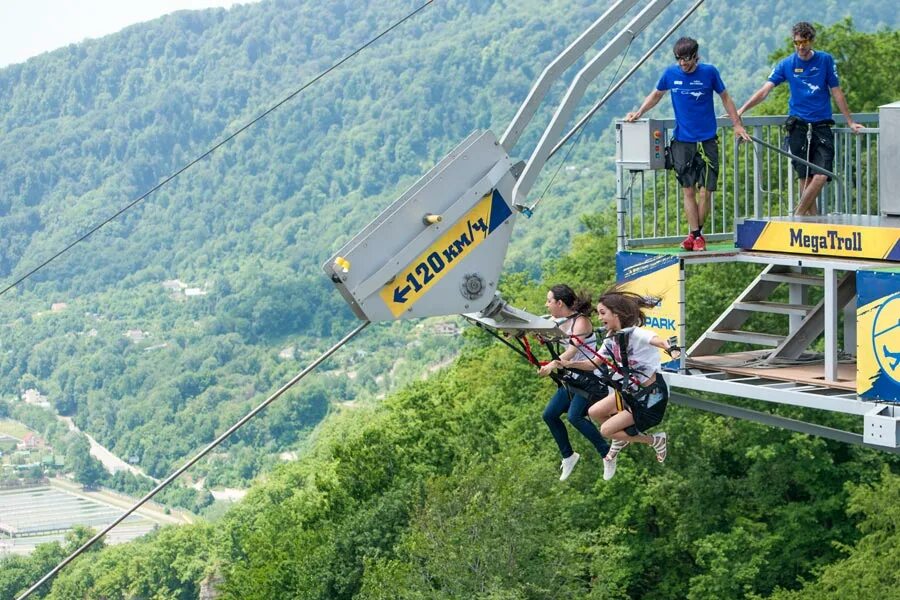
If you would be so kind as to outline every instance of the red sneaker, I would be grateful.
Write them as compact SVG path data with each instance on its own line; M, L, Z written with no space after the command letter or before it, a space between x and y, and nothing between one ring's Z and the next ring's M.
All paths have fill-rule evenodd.
M700 236L695 238L693 242L693 251L706 251L706 243L704 237Z
M691 233L684 239L681 245L684 250L691 251L695 249L695 243L696 243L694 235Z

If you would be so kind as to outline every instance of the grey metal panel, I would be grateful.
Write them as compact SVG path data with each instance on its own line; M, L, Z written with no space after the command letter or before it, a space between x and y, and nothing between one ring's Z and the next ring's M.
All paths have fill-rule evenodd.
M458 195L468 189L484 176L500 160L506 156L490 131L475 132L460 144L369 224L356 236L335 254L351 261L351 271L341 276L345 286L352 290L363 280L369 277L387 260L382 257L400 251L412 237L424 229L422 219L426 213L440 214L457 199ZM380 236L380 244L377 250L368 248L368 240L375 235ZM332 275L333 256L323 266L326 273ZM449 184L442 189L440 183L446 179Z
M442 222L429 226L418 227L419 232L401 249L395 252L383 266L354 287L347 285L354 297L359 301L373 294L396 274L397 270L407 264L445 230L464 216L484 195L486 191L492 190L494 186L509 170L510 164L506 161L500 161L488 173L460 195L458 199L441 213L433 213L430 204L427 213L442 215ZM392 227L389 221L378 235L390 239L397 231L397 227ZM412 207L413 217L418 215L419 207ZM457 193L452 186L447 186L451 193ZM364 244L368 255L369 244ZM407 207L397 210L398 214Z
M671 393L671 399L674 403L692 408L725 416L758 422L762 424L843 442L861 445L871 445L879 450L895 453L900 453L900 448L874 443L879 440L875 436L863 435L787 418L777 415L752 410L741 407L696 398L678 393Z
M875 445L896 448L900 443L900 405L878 405L864 416L864 434L866 442Z
M879 107L879 138L878 163L879 201L881 214L888 215L900 216L900 171L897 167L900 163L900 102L894 102Z
M481 310L490 302L497 284L510 237L515 216L509 204L514 182L511 161L490 131L472 134L322 266L359 318L372 321L452 314ZM422 219L428 214L442 216L441 222L425 223ZM485 213L483 209L499 207L503 210ZM489 220L490 230L483 229Z
M804 391L775 389L750 383L712 378L701 375L673 373L666 372L665 379L674 387L702 391L795 406L849 414L864 415L873 408L874 403L851 399L823 395ZM759 382L759 378L748 378L748 380L755 379Z
M564 340L570 337L559 328L559 323L548 318L535 315L508 305L497 293L491 303L480 312L463 314L462 316L470 321L493 330L515 335L531 333L535 333L548 340Z
M634 122L616 121L616 128L621 130L621 145L619 149L619 160L623 168L630 171L663 169L665 161L664 150L666 143L666 132L656 119L640 119Z

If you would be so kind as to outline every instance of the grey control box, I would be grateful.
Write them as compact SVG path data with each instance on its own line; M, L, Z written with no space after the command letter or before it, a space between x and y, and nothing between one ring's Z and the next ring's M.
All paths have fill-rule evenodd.
M642 119L632 122L616 121L618 153L617 160L625 170L642 171L664 169L665 165L666 132L662 121L653 119Z

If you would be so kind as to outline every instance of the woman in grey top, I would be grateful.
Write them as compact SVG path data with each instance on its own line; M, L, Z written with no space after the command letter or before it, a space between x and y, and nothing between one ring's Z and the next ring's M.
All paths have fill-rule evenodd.
M560 357L542 366L539 371L539 376L547 376L561 368L591 371L595 368L592 363L582 364L596 353L596 338L590 318L591 297L576 294L568 285L555 285L547 293L546 306L552 318L558 320L560 328L569 338ZM549 401L543 413L543 418L559 448L562 457L560 481L567 479L580 458L579 454L573 451L566 428L559 416L567 412L569 422L594 445L600 455L605 456L610 447L594 424L587 418L587 410L592 400L588 393L573 386L561 385Z

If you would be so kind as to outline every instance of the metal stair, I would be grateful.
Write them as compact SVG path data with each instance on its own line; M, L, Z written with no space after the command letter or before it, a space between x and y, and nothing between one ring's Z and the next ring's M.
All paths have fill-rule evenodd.
M796 267L781 265L767 265L764 269L733 303L688 350L688 356L703 356L715 354L726 342L735 342L757 347L761 346L774 349L764 361L772 362L779 358L797 358L825 330L825 299L814 306L805 302L807 288L811 286L824 287L824 278L820 275L805 273ZM786 314L790 318L789 333L784 335L770 333L745 331L740 329L754 313ZM854 272L846 272L837 285L837 306L842 307L852 300L856 293ZM790 285L790 303L770 301L771 294L781 285Z

